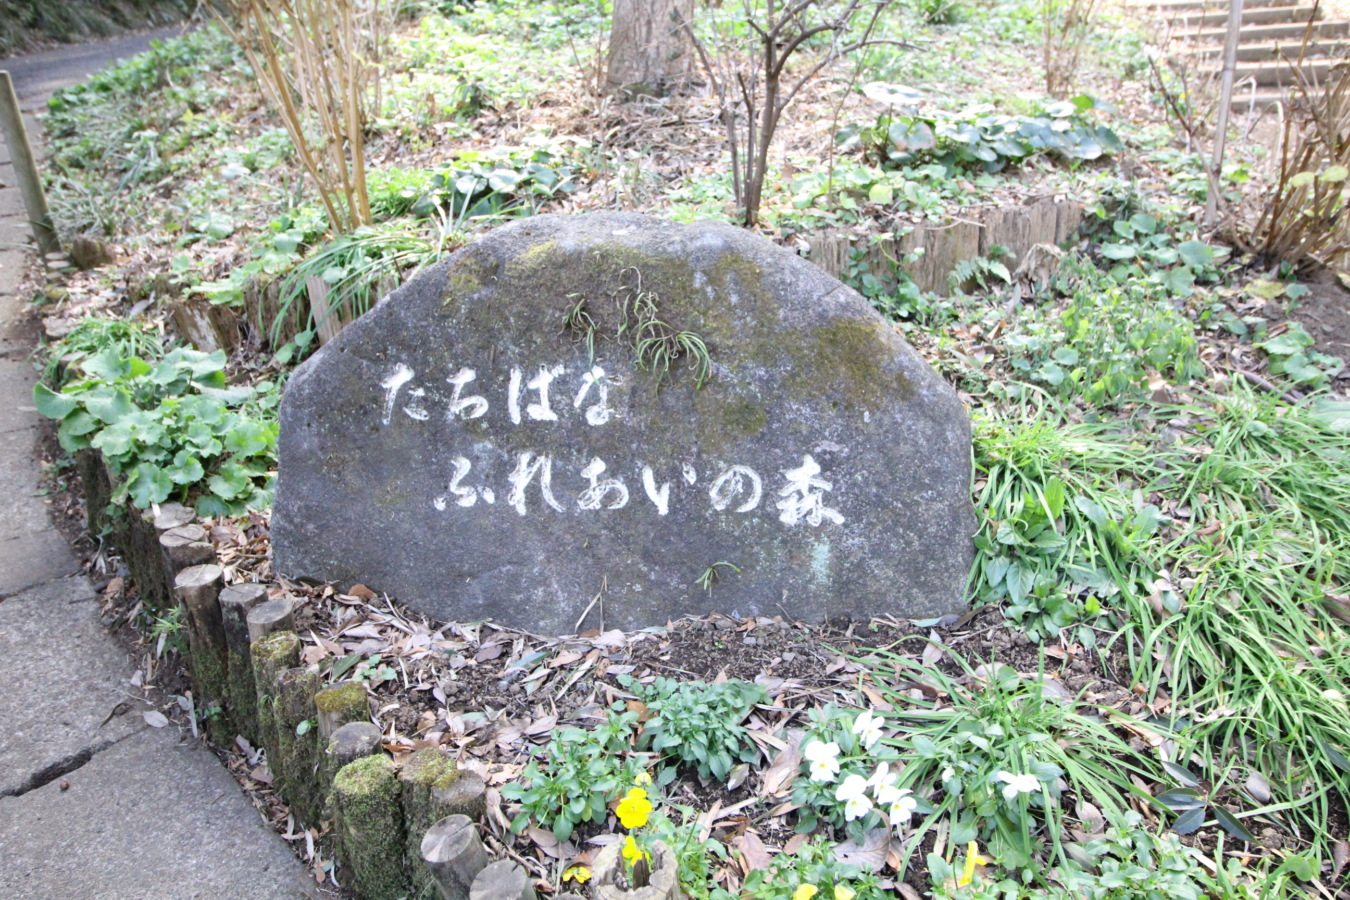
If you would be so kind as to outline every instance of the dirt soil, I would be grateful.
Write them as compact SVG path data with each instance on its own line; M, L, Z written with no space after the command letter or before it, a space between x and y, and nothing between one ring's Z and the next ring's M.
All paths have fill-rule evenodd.
M1342 276L1330 269L1321 269L1311 277L1302 281L1310 290L1289 313L1292 318L1300 322L1316 342L1315 349L1319 352L1338 357L1350 364L1350 292L1341 278L1350 279L1350 275Z

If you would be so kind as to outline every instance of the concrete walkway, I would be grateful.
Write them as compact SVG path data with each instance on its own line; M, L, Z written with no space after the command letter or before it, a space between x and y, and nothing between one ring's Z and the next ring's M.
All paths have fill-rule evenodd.
M32 405L31 330L24 327L24 300L19 293L30 236L6 147L0 142L0 437L0 867L0 897L4 900L184 900L289 900L317 896L313 881L285 844L264 822L217 759L173 726L151 729L140 714L147 708L130 682L132 667L120 646L102 630L98 597L61 536L51 525L45 503L36 495L38 416ZM152 36L168 36L165 32L0 61L12 73L25 110L37 109L54 90L119 57L141 51ZM40 135L30 117L30 137Z

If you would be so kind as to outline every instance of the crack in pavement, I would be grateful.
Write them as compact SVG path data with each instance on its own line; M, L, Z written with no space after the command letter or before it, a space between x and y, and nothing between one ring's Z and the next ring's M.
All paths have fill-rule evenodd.
M32 774L23 782L16 787L0 791L0 798L11 797L18 797L45 786L58 778L76 771L86 765L98 754L135 735L142 733L143 729L136 729L117 739L110 739L84 749L52 763Z
M60 581L75 577L71 574L57 575L48 579L30 584L18 589L7 592L0 592L0 603L4 602L23 593ZM78 597L65 601L69 605L100 599L98 593L94 592L87 596Z

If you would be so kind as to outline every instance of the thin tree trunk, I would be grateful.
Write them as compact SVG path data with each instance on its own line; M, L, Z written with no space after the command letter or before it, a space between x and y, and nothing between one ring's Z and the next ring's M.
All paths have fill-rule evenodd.
M658 94L667 85L688 79L693 72L694 50L691 38L682 24L693 20L693 0L615 0L607 62L606 88L611 92Z

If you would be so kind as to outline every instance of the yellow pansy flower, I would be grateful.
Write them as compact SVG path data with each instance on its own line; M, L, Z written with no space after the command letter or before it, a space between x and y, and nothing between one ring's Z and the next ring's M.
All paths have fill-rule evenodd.
M796 890L793 896L793 900L811 900L818 892L817 886L810 884L802 884Z
M653 808L652 804L648 801L646 792L639 788L634 788L621 800L616 809L616 813L622 825L629 830L644 826L648 823Z
M635 839L631 834L625 838L622 850L622 854L625 860L631 865L635 865L639 859L645 859L650 860L650 855L644 852L637 844Z
M652 785L652 780L651 775L644 771L638 774L635 779L636 784L641 785Z
M958 887L967 885L973 882L977 865L982 867L991 861L979 854L977 844L974 840L968 843L966 860L963 873L957 880Z
M563 876L563 881L574 880L579 884L583 884L590 879L592 872L585 866L579 864L568 869Z
M856 892L847 886L847 885L835 885L834 892L835 900L855 900Z

